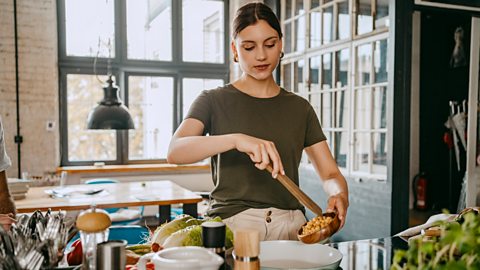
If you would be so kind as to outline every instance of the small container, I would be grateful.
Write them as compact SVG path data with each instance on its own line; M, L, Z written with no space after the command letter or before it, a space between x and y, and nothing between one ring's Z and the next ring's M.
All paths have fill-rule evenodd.
M222 222L208 221L203 223L202 224L202 242L204 247L209 250L215 253L224 259L225 259L225 249L226 225ZM225 263L219 269L223 269L227 268Z
M198 269L207 270L218 270L220 266L224 263L224 259L213 252L202 247L192 246L183 246L181 247L173 247L164 249L156 253L149 253L141 257L137 264L138 270L146 270L146 265L147 261L151 260L155 266L155 269L165 269L200 270Z
M232 254L234 261L234 270L256 270L260 269L260 262L259 258L260 248L260 235L258 231L252 230L244 230L240 229L240 230L235 231L234 236L235 241L234 246L234 250Z
M126 265L126 257L125 248L128 243L124 240L111 240L113 241L108 241L101 243L97 245L96 254L96 270L124 270Z
M80 237L82 245L83 253L83 269L91 270L96 269L96 254L97 244L104 242L108 240L109 230L110 224L111 226L111 221L106 211L101 209L96 209L93 205L92 208L82 212L77 218L76 225L80 232Z

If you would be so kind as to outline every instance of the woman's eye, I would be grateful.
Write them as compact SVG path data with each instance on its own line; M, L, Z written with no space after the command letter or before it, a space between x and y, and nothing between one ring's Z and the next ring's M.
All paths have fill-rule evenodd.
M266 44L265 46L269 48L272 48L276 45L274 44Z
M245 47L243 48L247 51L249 51L253 50L254 47L253 46L251 47Z

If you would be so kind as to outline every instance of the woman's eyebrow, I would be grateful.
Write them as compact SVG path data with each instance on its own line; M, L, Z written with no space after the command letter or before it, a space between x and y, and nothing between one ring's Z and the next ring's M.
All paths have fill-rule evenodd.
M269 37L262 42L264 42L274 39L278 39L278 37L276 36L273 36ZM256 43L255 41L251 40L244 40L241 42L242 44L247 43Z

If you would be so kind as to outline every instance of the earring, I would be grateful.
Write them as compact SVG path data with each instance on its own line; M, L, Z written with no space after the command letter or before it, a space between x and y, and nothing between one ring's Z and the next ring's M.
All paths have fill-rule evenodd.
M284 56L284 52L282 51L280 55L280 59L282 59Z
M238 57L235 53L233 61L236 62L238 62Z

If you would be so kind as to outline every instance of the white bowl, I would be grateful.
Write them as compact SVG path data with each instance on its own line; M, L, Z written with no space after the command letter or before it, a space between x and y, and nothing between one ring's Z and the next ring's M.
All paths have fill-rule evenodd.
M150 253L141 257L138 263L138 269L142 270L146 269L145 263L150 259L154 264L156 269L174 270L178 269L187 270L217 270L224 261L225 260L215 253L202 247L189 246L185 247L177 247L167 248L155 253Z
M320 244L305 244L299 241L287 241L282 240L278 241L264 241L260 242L260 253L259 257L261 266L261 269L337 269L341 261L343 256L338 250L328 246Z

